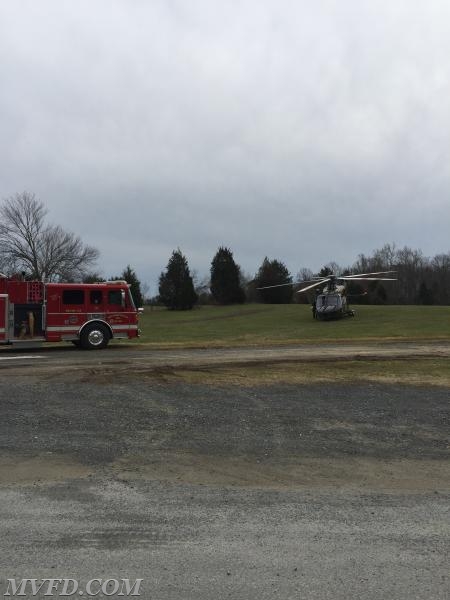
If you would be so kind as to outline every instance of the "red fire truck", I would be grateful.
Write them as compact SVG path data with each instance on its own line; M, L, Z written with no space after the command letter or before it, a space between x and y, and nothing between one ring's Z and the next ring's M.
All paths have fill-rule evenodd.
M124 281L113 281L89 284L71 283L48 283L10 278L0 274L0 344L12 344L23 347L38 346L43 342L69 341L84 349L103 349L111 339L139 337L138 318L141 309L136 309L128 284Z

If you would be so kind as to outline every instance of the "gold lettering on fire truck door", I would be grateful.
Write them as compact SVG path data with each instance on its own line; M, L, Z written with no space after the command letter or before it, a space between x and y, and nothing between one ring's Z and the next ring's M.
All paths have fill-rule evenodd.
M111 325L118 324L128 323L128 318L126 315L118 314L113 314L108 317L108 320Z

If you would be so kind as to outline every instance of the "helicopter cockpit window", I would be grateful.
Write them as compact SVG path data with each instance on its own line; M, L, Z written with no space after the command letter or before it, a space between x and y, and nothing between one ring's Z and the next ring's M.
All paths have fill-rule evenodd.
M341 299L339 295L335 295L325 294L319 296L317 305L320 307L329 307L340 308L341 306Z
M337 308L339 308L341 305L341 299L339 295L331 295L333 296L329 296L329 300L328 304Z

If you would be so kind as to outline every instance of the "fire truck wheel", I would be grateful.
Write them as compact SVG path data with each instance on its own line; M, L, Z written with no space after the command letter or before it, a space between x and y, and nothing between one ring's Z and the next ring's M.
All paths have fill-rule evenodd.
M80 337L81 346L85 349L101 349L106 347L109 341L110 337L109 333L103 325L99 324L92 324L86 326L83 330Z

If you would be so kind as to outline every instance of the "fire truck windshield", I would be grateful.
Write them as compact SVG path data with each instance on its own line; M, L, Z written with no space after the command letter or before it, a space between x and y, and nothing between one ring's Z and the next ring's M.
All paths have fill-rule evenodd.
M128 299L129 303L133 310L136 310L135 302L134 301L130 288L128 288L128 293L127 291Z

